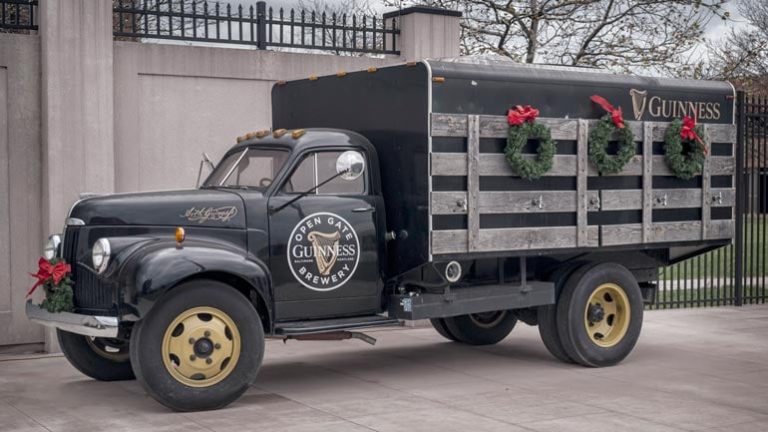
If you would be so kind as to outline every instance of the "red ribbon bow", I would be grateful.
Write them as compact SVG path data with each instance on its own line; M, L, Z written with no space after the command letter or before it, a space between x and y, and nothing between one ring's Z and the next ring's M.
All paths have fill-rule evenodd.
M63 261L60 261L53 265L49 261L42 257L38 261L39 268L36 274L29 274L37 279L37 281L28 292L26 296L30 296L35 291L38 286L45 284L51 277L53 282L57 286L71 271L71 266Z
M621 129L625 128L621 107L616 108L611 104L604 98L598 95L593 95L589 99L600 106L611 115L611 118L616 128Z
M683 140L695 141L700 144L705 154L707 154L707 149L704 143L698 135L695 129L696 125L696 119L689 116L684 116L682 120L682 125L680 135Z
M539 110L533 108L529 105L523 106L518 105L513 109L509 109L507 114L508 120L508 124L515 126L523 124L525 122L533 122L537 118L539 114Z

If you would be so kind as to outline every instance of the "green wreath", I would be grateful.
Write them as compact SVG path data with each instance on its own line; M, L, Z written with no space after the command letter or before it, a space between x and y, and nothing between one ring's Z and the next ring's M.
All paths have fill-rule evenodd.
M669 126L666 132L664 149L665 153L665 161L669 168L677 177L685 180L689 180L702 173L704 163L706 155L702 146L694 140L685 140L681 139L682 121L676 118ZM702 130L699 125L694 128L697 135L703 136Z
M595 128L591 131L589 139L589 159L595 166L600 174L616 174L622 171L623 167L636 155L636 146L632 130L627 126L621 129L617 128L611 118L609 113L600 119ZM615 156L609 155L606 151L607 145L614 131L618 131L619 137L619 151Z
M508 131L507 144L504 150L507 161L519 176L527 180L534 180L538 179L552 168L554 155L556 150L556 143L551 137L550 129L544 125L532 122L526 122L519 125L510 125ZM537 156L532 160L524 157L522 151L530 137L536 137L539 141L537 152Z

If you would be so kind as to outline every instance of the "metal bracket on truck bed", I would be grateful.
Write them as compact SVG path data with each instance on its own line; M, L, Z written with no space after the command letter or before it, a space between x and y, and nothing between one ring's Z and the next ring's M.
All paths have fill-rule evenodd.
M449 296L442 293L405 293L391 295L390 302L389 316L407 320L413 320L461 315L499 310L516 309L555 303L555 291L554 284L550 282L529 281L522 285L505 284L501 285L488 285L468 287L451 287Z

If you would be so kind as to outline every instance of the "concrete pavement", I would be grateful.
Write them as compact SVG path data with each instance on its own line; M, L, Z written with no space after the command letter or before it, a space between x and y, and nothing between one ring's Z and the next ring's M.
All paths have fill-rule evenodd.
M265 362L256 384L238 401L222 411L190 413L172 413L147 396L136 382L100 383L80 375L61 356L27 360L0 360L0 431L248 431L472 431L674 431L691 430L720 431L768 431L768 306L741 307L646 312L643 333L634 353L620 365L599 370L558 363L545 351L535 328L520 324L506 340L496 346L477 348L446 342L430 328L369 331L379 341L374 348L358 341L326 342L268 341Z

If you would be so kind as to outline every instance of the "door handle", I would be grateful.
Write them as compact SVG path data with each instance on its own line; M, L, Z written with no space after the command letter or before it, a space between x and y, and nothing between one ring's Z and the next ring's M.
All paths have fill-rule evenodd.
M359 207L361 208L356 208L352 209L352 212L357 213L369 212L373 212L375 208L371 207Z

